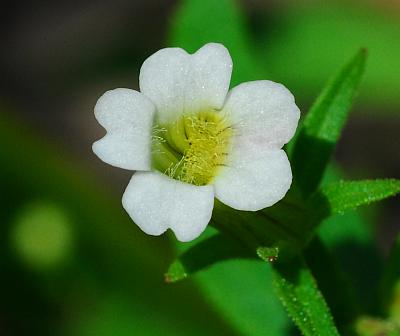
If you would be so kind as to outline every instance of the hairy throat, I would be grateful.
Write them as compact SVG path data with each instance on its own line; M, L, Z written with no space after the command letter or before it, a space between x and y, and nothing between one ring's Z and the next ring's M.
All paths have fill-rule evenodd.
M210 184L218 173L218 170L226 164L230 147L232 135L234 131L230 123L222 116L218 112L212 111L207 111L180 117L179 119L172 123L167 125L160 125L156 124L153 128L152 155L152 162L153 168L165 174L174 179L200 186Z

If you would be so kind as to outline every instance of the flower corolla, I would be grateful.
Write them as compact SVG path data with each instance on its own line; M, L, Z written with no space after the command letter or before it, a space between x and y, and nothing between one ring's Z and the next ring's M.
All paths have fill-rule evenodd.
M141 67L139 81L140 91L122 88L108 91L100 97L95 107L95 116L108 133L93 144L93 152L105 162L114 166L135 171L122 198L122 205L135 223L145 232L152 235L159 235L171 228L179 241L191 241L202 233L211 219L215 198L234 209L249 211L256 211L272 205L282 199L290 187L292 179L291 167L286 154L281 148L294 136L300 113L293 96L283 85L267 80L262 80L243 83L229 90L232 67L232 60L227 49L222 44L208 43L192 55L179 48L168 48L160 50L148 58Z

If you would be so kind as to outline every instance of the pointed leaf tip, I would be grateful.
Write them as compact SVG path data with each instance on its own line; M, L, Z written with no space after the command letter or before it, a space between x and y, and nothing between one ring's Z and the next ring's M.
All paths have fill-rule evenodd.
M256 257L235 240L221 234L217 234L192 246L181 255L170 266L165 275L165 281L168 283L176 282L184 279L193 274L221 261L237 258L246 259Z
M171 264L167 272L166 274L165 272L164 278L166 283L174 283L181 280L185 279L188 275L182 263L178 260Z
M396 195L400 193L400 180L396 179L378 179L374 180L348 181L341 181L329 184L323 187L309 199L309 207L312 211L313 216L317 217L317 220L321 220L332 215L345 213L345 211L354 209L360 206L367 205Z
M275 262L278 258L279 252L279 248L277 247L258 247L256 253L257 251L257 255L264 261L269 262Z
M294 176L304 195L308 196L317 189L330 158L340 137L342 130L346 123L349 112L355 97L365 69L367 54L367 49L360 49L327 85L313 104L305 118L304 122L294 143L292 154L292 160Z

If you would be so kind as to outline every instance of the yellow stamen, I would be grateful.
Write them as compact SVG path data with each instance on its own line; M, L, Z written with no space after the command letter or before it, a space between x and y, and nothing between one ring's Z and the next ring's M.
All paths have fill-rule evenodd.
M234 130L224 117L213 111L209 112L203 112L192 115L184 116L168 127L163 126L167 130L163 141L158 141L156 146L153 150L153 159L154 167L168 175L172 178L196 185L200 186L210 184L217 173L219 168L225 165L229 150L230 140ZM160 147L162 147L161 152L164 150L164 157L160 158ZM165 160L167 154L169 160ZM169 161L169 166L165 166Z

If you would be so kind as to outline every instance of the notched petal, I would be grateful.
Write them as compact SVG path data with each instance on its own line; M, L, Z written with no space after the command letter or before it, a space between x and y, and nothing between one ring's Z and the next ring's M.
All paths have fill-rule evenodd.
M151 162L151 133L155 111L155 108L149 99L139 92L129 89L120 88L108 91L100 97L95 107L95 116L101 125L106 129L107 133L103 138L95 142L92 147L95 154L103 161L117 167L133 170L150 170Z
M224 103L229 87L232 69L232 60L227 49L222 44L210 43L202 47L195 53L191 55L179 48L169 48L163 49L150 56L143 64L140 73L140 91L151 99L157 107L158 117L161 123L165 123L175 119L184 114L198 112L203 110L220 109Z
M214 200L213 186L205 186L199 187L172 179L167 176L157 172L136 172L129 183L122 200L123 206L135 223L146 233L152 235L160 235L170 227L175 234L178 240L183 242L190 241L198 237L205 229L211 218Z

